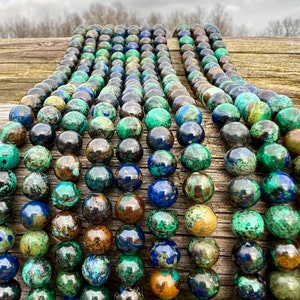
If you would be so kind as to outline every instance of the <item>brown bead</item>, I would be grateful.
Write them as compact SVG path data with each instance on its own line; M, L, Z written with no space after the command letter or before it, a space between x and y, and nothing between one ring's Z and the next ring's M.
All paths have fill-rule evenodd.
M232 63L226 63L222 65L222 68L224 71L225 72L234 70L235 72L236 68Z
M212 77L216 74L220 73L224 73L222 69L217 67L215 68L213 68L209 69L209 70L206 74L207 80L211 82Z
M184 96L179 96L175 98L172 104L172 109L174 113L181 107L187 105L196 105L196 101L190 96L182 95Z
M27 136L27 131L25 127L19 123L13 121L9 121L0 127L0 141L3 143L13 144L17 146L19 146L23 144L26 140Z
M64 155L57 159L54 166L54 171L57 178L63 181L70 181L74 182L79 178L81 169L81 163L77 156L71 155Z
M219 59L219 63L221 67L225 64L230 63L232 63L232 61L230 57L228 56L223 56Z
M283 143L286 148L288 149L291 154L296 155L300 155L300 129L295 129L286 133L283 139Z
M206 42L209 43L209 38L205 35L198 35L195 39L195 43L196 45L202 42Z

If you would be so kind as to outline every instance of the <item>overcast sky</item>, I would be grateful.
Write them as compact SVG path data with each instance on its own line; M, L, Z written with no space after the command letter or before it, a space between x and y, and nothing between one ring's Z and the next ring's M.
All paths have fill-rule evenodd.
M232 18L233 24L237 26L244 24L250 29L255 32L259 31L267 26L270 21L277 20L281 20L289 16L295 18L300 18L300 0L247 0L212 0L208 1L194 0L125 0L120 2L124 4L128 9L134 11L139 14L147 16L149 12L154 11L168 14L173 11L184 9L191 12L197 6L204 7L207 12L217 3L221 3L225 7L227 12ZM87 0L0 0L0 21L7 21L13 18L17 18L21 16L37 19L41 18L46 14L55 16L62 15L66 11L72 12L82 10L90 4L94 2L98 2L107 5L115 1Z

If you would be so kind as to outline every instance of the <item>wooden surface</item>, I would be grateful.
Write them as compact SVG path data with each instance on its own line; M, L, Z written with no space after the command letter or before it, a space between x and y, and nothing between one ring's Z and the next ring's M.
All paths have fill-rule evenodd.
M243 76L245 80L261 88L274 90L278 93L288 95L295 103L296 107L300 108L300 39L256 38L225 38L227 47L239 73ZM20 100L33 85L43 80L54 71L62 57L67 46L68 39L64 38L54 39L22 39L0 40L0 124L7 120L9 109ZM212 164L206 171L213 179L215 183L215 193L213 197L208 203L214 210L218 217L218 226L212 237L216 238L221 250L221 255L214 269L220 276L221 282L220 292L214 299L234 299L234 292L232 286L232 279L235 269L231 261L231 250L233 243L237 240L233 235L230 228L231 215L236 209L229 204L227 197L227 184L231 178L224 169L223 162L225 150L220 141L218 130L212 122L210 114L203 108L203 123L206 133L205 144L212 153ZM181 259L176 269L180 272L182 279L182 290L177 299L194 299L187 287L186 280L188 272L193 266L187 254L186 247L191 236L184 229L183 218L185 211L192 203L184 199L182 191L182 182L188 174L180 165L180 153L181 147L176 141L173 150L178 162L177 170L171 178L176 183L180 192L178 201L171 209L178 214L180 222L179 229L173 239L177 242L181 249ZM153 179L147 169L147 162L149 151L145 144L146 128L141 140L144 147L144 157L138 165L142 170L144 177L143 185L137 192L145 201L147 210L145 220L140 223L146 234L146 242L145 247L140 254L144 259L146 270L146 276L140 283L145 293L147 300L155 299L149 288L149 279L151 268L147 255L147 250L154 239L147 228L146 221L149 211L154 208L147 202L147 187ZM22 267L26 259L20 255L18 248L20 237L25 231L19 220L19 210L27 200L21 193L20 186L23 179L29 172L24 168L24 164L21 162L15 171L18 179L18 187L14 197L15 211L14 216L10 224L17 233L17 241L13 251L18 255ZM169 46L174 66L183 83L187 84L181 64L177 41L169 38ZM90 165L83 152L89 139L88 134L84 134L84 144L80 154L83 169L78 185L84 198L89 192L83 181L84 175ZM113 270L108 285L112 292L119 283ZM106 195L114 203L121 191L115 188ZM252 207L263 214L268 206L261 201ZM114 217L108 224L113 232L122 224ZM58 241L51 237L51 246L47 257L53 260L53 250ZM25 299L28 289L22 282L21 275L19 270L17 277L23 288L22 299ZM270 237L267 232L258 241L265 248ZM52 187L58 182L52 169L46 174L50 177ZM81 215L80 204L75 210L81 218L84 229L88 224ZM114 263L118 253L114 246L109 255ZM110 164L113 171L118 167L119 163L115 157ZM24 153L30 146L29 141L20 149L22 158ZM61 154L54 148L50 150L55 160ZM266 279L269 270L268 266L261 273ZM117 145L118 139L115 134L112 144ZM54 217L57 211L49 202ZM175 135L176 128L174 124L171 128ZM262 174L256 173L257 179L260 180ZM295 239L300 242L299 236ZM81 235L78 240L82 241Z

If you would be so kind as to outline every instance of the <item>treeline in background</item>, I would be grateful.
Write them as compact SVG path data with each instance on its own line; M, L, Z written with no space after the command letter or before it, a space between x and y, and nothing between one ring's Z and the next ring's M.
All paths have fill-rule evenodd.
M71 35L75 27L81 24L101 24L99 25L111 24L115 25L120 24L128 25L133 24L140 26L147 25L151 26L157 23L163 24L170 35L176 26L181 23L191 24L194 23L212 23L219 27L223 36L252 36L256 35L269 36L300 36L300 18L287 18L270 22L266 28L258 29L257 33L243 24L234 24L230 15L222 4L216 4L211 11L207 11L203 8L197 7L192 12L178 11L167 13L152 12L146 18L129 9L125 5L120 2L116 2L110 5L105 5L97 3L92 4L80 13L65 13L63 17L56 18L49 15L41 21L36 21L26 18L17 18L4 23L0 21L0 38L15 38L56 37L65 37Z

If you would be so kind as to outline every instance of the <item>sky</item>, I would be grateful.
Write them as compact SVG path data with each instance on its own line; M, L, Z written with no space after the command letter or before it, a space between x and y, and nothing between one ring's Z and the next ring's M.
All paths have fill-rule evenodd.
M208 1L194 0L127 0L121 1L128 9L141 15L145 16L154 11L162 14L184 9L191 12L197 6L205 8L208 13L216 3L220 3L226 8L226 12L231 16L234 26L239 26L244 25L252 31L256 32L266 27L270 21L281 20L287 17L300 18L300 0L237 0L212 0ZM7 21L22 16L38 20L47 14L51 17L61 15L66 11L73 12L83 9L93 2L98 2L107 5L116 1L90 0L0 0L0 21Z

